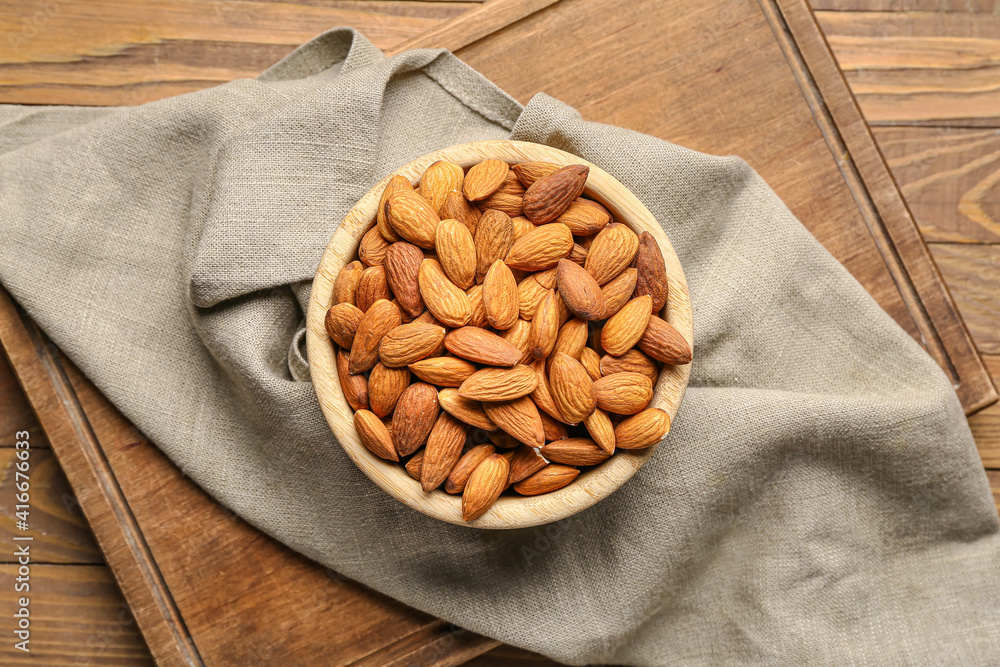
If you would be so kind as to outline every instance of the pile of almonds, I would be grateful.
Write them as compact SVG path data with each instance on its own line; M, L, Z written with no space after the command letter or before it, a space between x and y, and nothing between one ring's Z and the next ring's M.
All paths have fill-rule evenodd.
M669 430L670 418L664 411L649 407L661 364L687 364L692 349L671 324L655 315L666 305L668 286L663 257L653 237L616 222L602 204L583 197L589 171L587 166L528 162L512 165L489 158L465 170L458 164L441 160L427 167L416 190L404 176L393 176L383 191L374 224L361 239L357 258L339 272L325 326L335 344L338 375L361 441L376 456L401 463L426 493L443 486L448 494L462 494L462 518L468 522L482 515L508 487L526 496L552 492L572 482L584 467L602 464L618 450L642 449L657 443Z

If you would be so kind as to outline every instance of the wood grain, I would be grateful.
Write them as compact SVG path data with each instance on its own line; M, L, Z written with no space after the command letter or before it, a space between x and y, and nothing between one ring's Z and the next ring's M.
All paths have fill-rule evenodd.
M39 425L36 417L31 409L5 354L0 353L0 407L0 447L13 447L16 439L15 434L19 431L27 430L31 435L33 449L49 448L48 441L46 435Z
M30 655L17 650L9 630L0 647L0 663L6 666L27 665L34 667L65 667L69 665L94 665L128 667L150 667L153 663L132 614L122 598L107 567L100 565L83 565L71 566L32 564L30 574ZM14 591L17 565L0 565L0 614L8 628L16 610L18 598L26 594Z
M984 129L921 127L877 127L872 131L927 242L1000 243L1000 130Z
M948 285L968 328L981 352L988 354L1000 354L1000 245L980 245L935 243L928 245L938 266L946 278Z
M0 3L0 78L0 102L30 104L132 105L209 87L235 79L253 77L317 34L338 26L354 26L378 47L386 49L479 5L475 2L435 2L367 1L271 2L264 0L142 0L18 0Z
M1000 469L1000 404L995 404L969 417L969 424L976 442L979 453L985 467ZM994 378L1000 378L1000 355L984 355L984 360Z
M506 645L503 645L465 663L465 667L506 667L513 665L520 667L556 667L561 664L553 661L541 655Z
M0 540L6 544L13 544L12 536L29 536L33 538L31 545L32 561L39 563L103 563L103 558L95 542L91 531L57 461L49 449L29 449L30 506L28 523L31 530L23 531L15 529L15 508L12 500L15 494L15 462L19 461L13 448L0 448ZM0 562L11 563L16 561L12 549L0 553Z
M851 11L893 12L938 12L979 13L996 14L998 6L996 0L810 0L810 4L814 10Z
M1000 87L997 83L1000 72L1000 16L982 13L898 12L819 12L815 13L869 124L911 124L1000 126Z
M986 472L990 487L993 494L998 511L1000 511L1000 470L987 470Z

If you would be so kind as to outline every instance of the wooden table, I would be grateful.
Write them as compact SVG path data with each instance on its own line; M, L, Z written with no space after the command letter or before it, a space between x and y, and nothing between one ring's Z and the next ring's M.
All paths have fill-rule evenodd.
M823 1L815 3L817 16L853 88L988 366L1000 375L1000 204L997 163L1000 159L998 101L981 80L992 75L990 54L1000 50L1000 19L985 12L913 13L870 10L923 9L927 3L890 0ZM477 6L473 3L401 2L319 2L297 6L264 2L144 2L68 0L60 2L0 3L0 75L0 101L29 103L132 104L254 74L326 26L353 24L385 49ZM30 428L34 442L36 545L36 619L63 630L50 636L64 642L65 654L89 656L95 664L149 664L147 652L69 490L6 366L0 366L0 446L5 471L0 488L4 510L0 528L8 539L15 529L10 505L14 431ZM1000 469L1000 408L994 406L969 418L986 467ZM484 665L533 660L522 653L503 648L473 662ZM12 586L4 586L0 599L3 609L10 607ZM7 579L15 570L8 553L0 569ZM1000 490L1000 473L990 472L991 480Z

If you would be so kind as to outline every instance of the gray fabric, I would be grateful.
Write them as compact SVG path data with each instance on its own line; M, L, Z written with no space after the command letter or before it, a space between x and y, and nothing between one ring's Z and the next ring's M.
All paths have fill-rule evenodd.
M373 588L462 626L570 663L687 664L988 664L1000 656L997 514L959 402L936 365L805 230L742 160L702 155L635 132L582 121L575 111L541 94L523 109L448 53L421 49L388 59L351 30L336 30L314 40L260 77L137 107L109 110L9 107L0 109L0 195L2 199L0 274L3 284L106 395L184 471L225 505L289 546ZM614 496L562 523L518 531L484 531L443 524L410 510L372 485L340 450L320 414L298 345L308 282L340 217L379 177L424 152L455 143L508 136L557 146L599 164L629 186L663 223L686 270L695 309L695 360L689 389L669 438L645 467Z

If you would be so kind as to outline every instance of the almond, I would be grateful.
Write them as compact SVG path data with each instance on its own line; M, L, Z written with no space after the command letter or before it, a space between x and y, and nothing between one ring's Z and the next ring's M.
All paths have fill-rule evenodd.
M476 367L468 361L454 357L436 357L425 359L409 364L409 368L417 377L425 382L442 387L458 387L470 376L476 372Z
M354 424L360 440L370 452L381 458L393 461L398 461L399 457L394 447L389 431L378 417L369 410L361 409L354 413Z
M443 326L429 311L425 310L425 311L411 321L414 322L432 324L439 326Z
M601 374L600 366L601 358L593 349L585 346L581 352L580 359L581 363L590 376L595 381L601 378Z
M471 308L468 297L464 292L447 278L439 262L433 259L426 259L421 263L418 275L418 283L421 296L429 311L443 324L448 327L461 327L468 323L471 317Z
M670 419L666 412L655 408L649 408L623 421L615 427L616 448L621 449L642 449L657 443L670 431Z
M512 450L521 444L518 440L502 430L498 429L488 433L488 437L495 447ZM502 453L507 457L509 461L513 454L513 451Z
M401 190L390 195L385 204L385 216L395 231L406 240L422 248L434 248L435 232L440 219L433 207L423 198L414 191Z
M563 353L554 354L549 364L549 387L556 406L567 423L574 424L578 423L591 414L596 407L596 394L593 382L579 361Z
M365 409L369 408L368 381L364 375L350 375L349 370L349 354L342 349L338 349L336 355L336 363L339 381L343 392L348 403L353 410Z
M464 382L459 389L459 394L464 398L481 401L507 401L531 394L537 385L537 379L531 367L519 364L511 368L487 368L477 371Z
M357 288L364 270L363 264L359 261L353 261L343 267L335 280L333 291L333 297L331 305L343 303L348 303L352 305L356 305L355 297Z
M547 465L547 461L539 455L534 448L521 444L515 450L513 456L510 461L510 466L507 484L514 484L530 476Z
M569 435L566 425L540 410L539 415L542 421L544 437L546 441L552 441L567 438Z
M474 284L476 276L476 248L472 234L465 225L455 219L446 219L441 222L436 230L435 246L439 261L445 273L453 283L464 290L470 288Z
M598 202L582 198L578 198L572 202L566 210L557 218L557 222L567 225L571 230L574 236L589 236L597 233L607 226L611 220L611 214Z
M652 299L652 313L659 313L666 305L668 294L668 282L662 253L654 237L647 231L643 231L639 236L639 247L633 264L637 271L637 281L635 289L635 296L649 295Z
M522 495L531 496L552 492L568 485L579 475L580 471L570 466L555 464L550 464L540 470L533 475L517 483L513 487L516 492Z
M519 363L524 364L530 364L534 359L531 354L530 341L531 322L522 319L518 319L511 328L503 333L502 338L506 341L517 347L522 353Z
M615 444L614 427L607 413L599 408L584 420L584 425L597 445L609 455L614 453L615 449Z
M424 451L420 450L411 457L405 464L405 468L410 476L417 481L420 481L422 464L423 463Z
M538 307L544 298L548 293L548 289L542 286L537 280L536 275L529 276L518 284L518 299L519 315L521 319L530 321L533 317Z
M545 289L552 289L556 287L557 283L557 268L552 268L547 270L538 272L533 275L536 281Z
M492 422L519 441L530 446L542 446L544 442L544 429L536 406L531 399L525 396L511 401L497 402L483 402L483 409Z
M609 375L622 372L632 372L642 374L655 383L659 375L659 370L655 361L638 349L633 349L618 357L607 355L600 359L600 371L602 375Z
M380 344L379 353L381 361L385 366L397 368L416 362L429 356L438 350L444 339L446 331L443 327L431 324L413 322L409 324L404 324L393 329L384 336Z
M466 437L467 425L445 412L439 415L428 437L421 473L421 485L424 492L429 492L442 484L448 476L460 458Z
M346 349L351 349L355 334L365 313L350 303L340 303L331 307L328 311L325 318L325 328L328 335L339 347Z
M400 396L410 383L410 371L405 368L391 368L380 363L375 365L370 374L368 388L370 408L372 412L381 418L386 416L392 412Z
M544 177L537 179L527 190L523 198L523 212L533 223L540 225L553 221L566 211L570 204L583 193L589 172L589 168L582 165L568 165Z
M632 298L637 280L637 270L633 268L627 268L615 278L602 287L602 294L604 299L605 309L604 317L609 318L616 313Z
M522 215L522 196L515 194L511 194L501 191L497 191L492 195L483 200L479 203L479 207L483 210L494 210L502 212L512 218L517 217Z
M405 389L397 401L392 422L392 439L400 456L406 456L414 452L424 444L439 414L439 407L436 389L427 383L413 383Z
M384 266L372 266L363 271L356 293L356 305L361 311L366 312L372 304L381 299L392 301L393 296L387 282Z
M377 227L383 237L389 242L395 242L401 240L401 238L391 225L385 216L385 205L388 199L393 193L405 190L409 191L413 191L412 185L406 178L399 175L394 175L389 179L381 196L376 217Z
M466 175L463 188L464 196L470 201L479 201L485 199L498 190L504 183L508 174L509 166L505 161L494 159L486 159L471 167Z
M484 303L482 285L474 285L466 291L470 303L471 315L468 325L482 328L489 326Z
M355 375L369 370L377 363L379 347L382 337L390 331L401 324L401 315L398 307L387 300L383 299L376 302L368 309L359 325L350 354L349 369L350 374Z
M528 271L543 271L556 266L560 259L566 258L572 251L574 244L572 234L567 226L557 223L552 223L539 226L520 237L510 247L509 251L506 255L506 263L512 268Z
M519 314L517 290L517 285L510 269L502 260L498 259L490 267L483 281L482 290L483 302L487 320L494 329L501 330L507 330L517 321Z
M576 316L585 320L598 320L604 317L605 307L603 294L600 286L591 274L583 268L569 260L564 259L559 261L557 272L557 283L560 294L570 312Z
M574 244L573 248L567 259L582 267L585 265L586 257L588 252L586 248L578 244Z
M375 266L380 265L384 262L385 253L390 244L381 234L377 226L374 226L362 236L359 247L358 254L362 262L369 266Z
M576 466L590 466L597 465L608 459L611 455L600 447L592 440L585 438L569 438L547 444L542 449L542 456L553 462Z
M466 326L449 332L445 339L445 347L452 353L467 360L488 365L509 367L515 365L520 360L521 352L518 348L491 332L477 327Z
M419 291L418 282L419 268L424 259L423 253L417 246L404 242L394 243L387 249L384 264L387 280L392 292L399 302L401 309L413 317L419 316L424 310L424 304Z
M465 225L474 236L480 219L482 214L480 210L466 200L461 192L457 191L448 192L439 214L442 219L455 219Z
M654 315L649 318L646 329L638 343L638 347L652 358L665 363L674 365L691 363L692 357L692 350L690 344L670 323Z
M600 285L608 283L626 269L633 260L638 250L639 240L635 233L626 225L619 223L613 223L600 232L594 239L589 249L585 267L587 271L591 273Z
M544 359L550 355L557 339L560 322L558 302L561 298L556 290L550 290L539 306L531 323L529 342L532 354L535 359Z
M488 432L494 431L498 428L486 414L480 402L461 397L456 389L448 388L440 391L438 395L438 400L441 408L456 418L474 427Z
M429 166L421 177L419 187L420 195L428 201L435 212L440 214L446 198L451 191L462 189L465 175L463 168L454 162L439 160Z
M504 489L509 472L509 465L507 459L501 455L494 453L486 457L476 468L470 476L463 492L462 501L462 515L464 521L472 521L485 513L496 500Z
M551 391L545 369L545 360L537 360L532 366L537 378L536 388L531 397L538 408L543 411L556 420L566 423L552 397Z
M607 320L602 329L601 338L602 347L610 354L614 356L620 356L636 345L643 336L650 319L652 308L652 298L647 295L633 299Z
M513 224L510 217L503 212L492 210L486 210L483 215L476 230L475 243L477 263L476 270L476 281L481 283L493 262L504 259L510 249L513 242Z
M513 237L515 241L529 232L537 228L530 220L523 216L516 216L511 218L514 231L514 235Z
M547 162L537 161L531 161L513 165L511 169L524 187L529 188L536 180L550 175L560 169L560 165Z
M553 348L553 353L563 352L569 356L579 360L588 338L588 323L580 318L575 318L568 321L560 328L556 342Z
M463 454L448 476L445 483L445 491L450 494L459 494L463 492L469 478L473 472L483 460L495 452L494 446L490 444L485 444L474 447Z
M623 372L605 376L594 383L598 408L615 414L626 415L634 415L645 409L653 398L653 390L652 383L648 377L639 373Z

